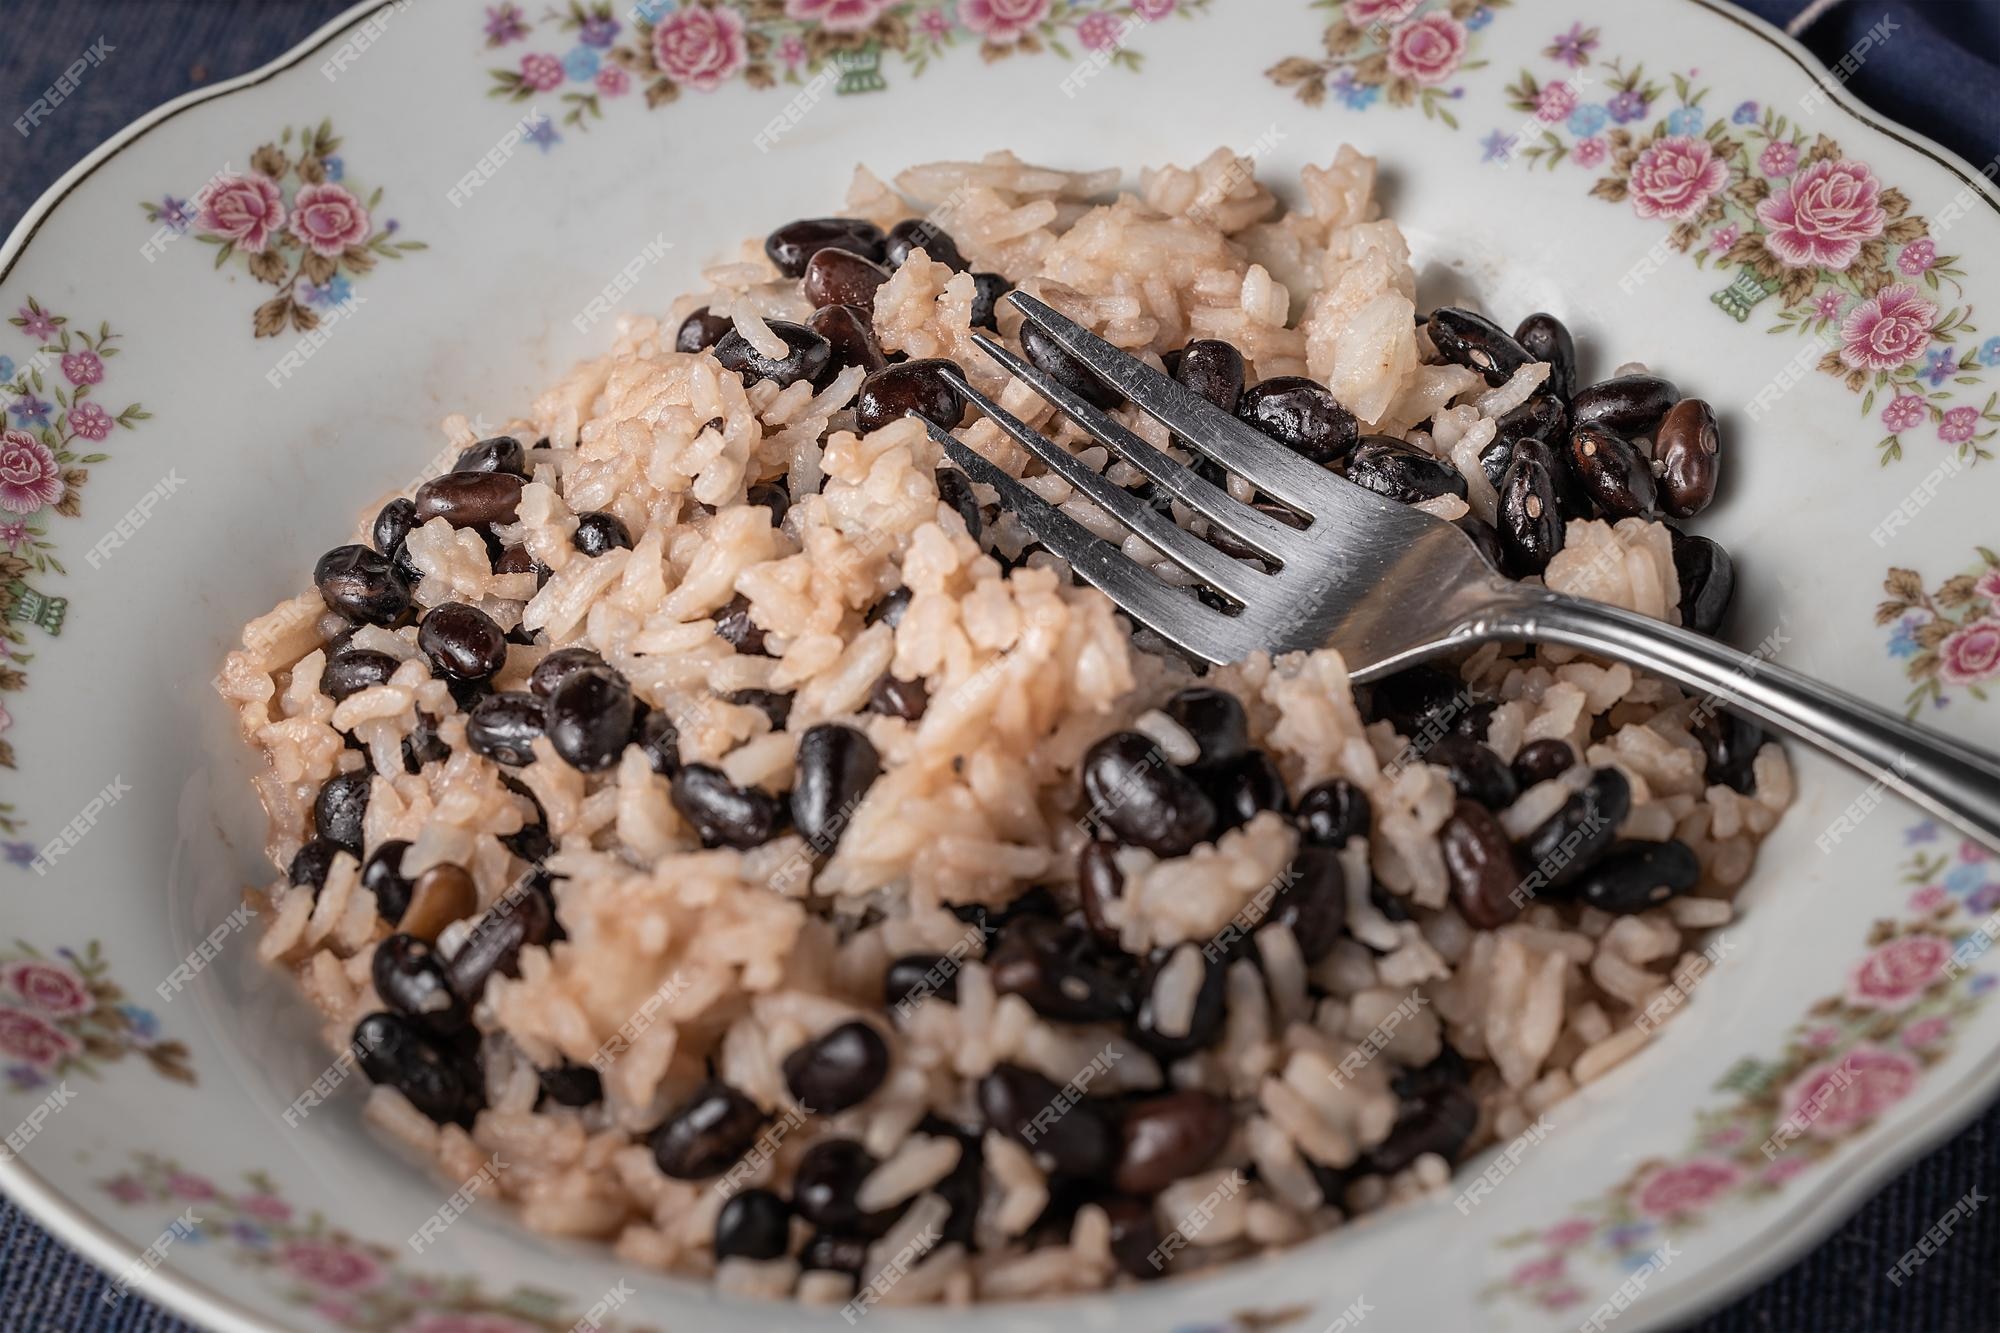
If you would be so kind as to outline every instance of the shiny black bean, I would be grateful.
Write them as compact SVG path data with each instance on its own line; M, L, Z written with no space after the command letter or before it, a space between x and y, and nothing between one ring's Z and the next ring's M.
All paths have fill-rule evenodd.
M1648 374L1630 374L1605 380L1577 391L1571 401L1572 427L1591 425L1626 436L1649 433L1681 398L1676 386L1661 377Z
M706 846L726 846L746 851L769 842L777 827L778 809L775 799L759 788L735 788L720 770L707 765L685 765L673 776L671 796L676 809L694 828Z
M1590 519L1598 516L1596 506L1577 478L1570 463L1569 437L1565 436L1552 445L1530 437L1516 442L1512 459L1531 458L1541 463L1552 481L1560 518L1563 522L1579 518Z
M1764 741L1764 734L1756 723L1734 712L1714 710L1700 719L1693 728L1693 734L1703 748L1705 759L1704 777L1707 783L1724 785L1747 795L1755 790L1754 760Z
M450 471L457 472L490 473L505 473L527 477L526 450L517 438L509 436L496 436L478 442L468 447L459 454Z
M586 647L572 646L553 650L542 658L530 674L529 689L536 696L546 698L571 675L584 670L609 670L608 665L598 653Z
M854 1204L862 1182L878 1167L880 1161L855 1139L833 1138L814 1144L799 1161L793 1175L792 1208L812 1225L845 1234L879 1237L893 1222L897 1212L888 1209L875 1214L862 1214Z
M1595 769L1587 785L1568 799L1563 806L1528 835L1520 847L1520 862L1526 869L1529 890L1565 890L1596 863L1616 839L1618 828L1629 812L1631 795L1628 781L1616 768Z
M711 346L733 327L733 321L728 317L714 313L705 306L697 309L683 321L676 333L675 347L678 352L694 353Z
M454 528L479 527L517 522L520 493L525 483L521 477L506 473L451 472L426 481L416 493L414 502L418 524L442 517Z
M1495 812L1509 806L1518 794L1518 784L1508 765L1489 746L1463 735L1450 735L1438 740L1423 755L1424 762L1445 768L1457 795L1479 802Z
M1187 1089L1142 1099L1127 1106L1120 1118L1120 1147L1112 1182L1119 1191L1136 1195L1153 1195L1176 1181L1201 1172L1219 1155L1234 1129L1234 1116L1227 1100L1205 1091Z
M932 262L941 263L955 271L964 272L968 265L953 238L934 222L927 219L910 218L894 224L887 233L884 260L892 268L899 267L907 260L912 249L922 248Z
M323 886L335 856L340 852L348 849L324 837L315 837L305 842L294 855L287 868L288 883L295 886L310 886L316 895Z
M1464 499L1468 493L1466 481L1451 463L1418 448L1387 436L1370 436L1363 438L1347 461L1347 478L1368 490L1405 504L1414 504L1449 493Z
M830 1115L862 1103L878 1089L888 1074L890 1056L887 1044L874 1027L859 1021L850 1021L793 1050L783 1061L782 1071L792 1096L806 1109Z
M1479 456L1481 467L1488 480L1497 490L1502 487L1506 474L1514 459L1517 441L1497 439L1482 450Z
M1461 915L1475 928L1490 931L1518 917L1522 908L1514 897L1521 885L1521 873L1514 851L1497 819L1483 804L1461 798L1441 833L1441 849L1453 891L1453 900Z
M1454 1163L1476 1128L1479 1117L1479 1105L1470 1090L1462 1084L1448 1084L1431 1089L1401 1105L1396 1123L1387 1137L1367 1152L1364 1161L1370 1171L1385 1175L1399 1173L1424 1154L1434 1154Z
M591 1066L566 1063L552 1068L542 1068L537 1071L538 1081L543 1094L548 1100L567 1107L580 1108L595 1105L603 1100L601 1073Z
M410 846L409 842L399 839L382 842L366 859L361 870L361 886L374 894L378 915L390 925L398 922L407 908L414 883L400 873L401 857Z
M411 589L390 558L362 545L343 545L324 554L315 565L314 581L326 606L355 622L388 625L399 619L411 606Z
M949 430L957 426L965 408L965 399L945 376L957 372L953 362L940 358L927 358L892 364L871 374L861 385L855 408L857 430L865 434L881 428L905 416L914 416Z
M546 583L551 571L536 561L525 545L518 543L507 547L491 561L492 571L497 575L532 573L536 575L538 589Z
M1527 743L1517 753L1512 765L1512 770L1518 786L1523 790L1561 775L1576 763L1575 751L1567 742L1556 738L1546 738Z
M889 364L874 336L867 312L856 306L830 305L815 310L806 322L806 327L827 341L830 349L829 361L816 385L832 379L840 370L857 365L870 374Z
M1734 562L1724 547L1708 538L1670 529L1673 556L1680 588L1679 608L1683 626L1698 633L1712 636L1718 633L1725 619L1734 591Z
M848 305L872 310L876 290L892 276L889 270L865 257L838 248L827 247L814 254L803 273L803 294L816 309L837 305Z
M698 1087L689 1099L676 1108L653 1134L650 1143L658 1168L669 1177L682 1180L704 1180L723 1173L751 1147L766 1122L765 1113L745 1095L720 1080L710 1079Z
M1358 421L1323 384L1302 376L1279 376L1264 380L1242 393L1236 412L1238 417L1273 439L1316 464L1331 464L1348 455L1361 438Z
M1000 299L1013 288L1013 284L1001 274L976 272L972 274L976 286L970 313L970 325L974 327L997 331L997 306Z
M580 772L601 772L617 763L632 732L635 713L633 695L623 677L607 669L590 669L570 673L548 697L545 707L545 731L557 755Z
M1340 849L1354 836L1369 836L1372 814L1371 804L1365 792L1346 779L1334 778L1311 788L1300 799L1295 819L1305 840L1316 845Z
M1716 494L1719 476L1719 436L1713 408L1702 399L1684 399L1669 411L1657 431L1654 453L1662 505L1671 516L1684 519L1693 517L1708 506Z
M671 776L679 766L679 737L676 725L667 713L646 708L642 703L635 702L636 718L629 742L639 746L653 771L663 776Z
M1165 1275L1177 1251L1163 1252L1163 1235L1150 1200L1113 1196L1096 1200L1108 1217L1111 1254L1120 1271L1140 1282L1157 1280Z
M795 827L821 855L831 854L860 801L883 770L878 752L863 731L833 723L823 723L806 730L798 745L790 806Z
M494 973L509 977L519 976L519 957L523 948L548 944L555 925L553 902L544 880L533 880L510 889L475 925L446 964L446 975L453 993L468 1007L477 1004Z
M1469 688L1455 673L1425 663L1398 672L1373 684L1369 705L1363 712L1372 720L1386 720L1404 737L1429 741L1462 727L1467 722L1475 701ZM1483 737L1483 728L1474 738Z
M796 220L771 232L764 242L765 253L786 277L802 277L813 256L826 247L841 249L873 261L880 260L884 254L885 237L879 227L862 219L832 217Z
M1648 462L1638 449L1620 436L1600 427L1586 425L1577 427L1572 434L1569 457L1572 472L1599 511L1609 519L1653 516L1656 505L1656 487Z
M933 472L940 500L949 505L957 512L965 524L968 534L976 540L980 536L983 526L980 504L969 477L949 466L941 466Z
M828 1231L821 1231L814 1234L801 1249L799 1260L801 1269L806 1272L834 1272L844 1274L858 1282L859 1275L867 1261L868 1239L860 1236L846 1235Z
M1214 806L1190 776L1168 764L1151 739L1134 732L1119 732L1099 740L1086 754L1083 766L1083 783L1091 815L1121 840L1169 857L1182 855L1209 837L1215 822Z
M1573 337L1565 324L1552 314L1537 311L1521 321L1514 333L1515 341L1535 360L1550 364L1551 372L1543 387L1564 401L1572 398L1576 387L1576 351Z
M360 1068L372 1083L394 1087L421 1113L436 1123L468 1123L483 1099L475 1070L470 1070L440 1042L424 1033L414 1022L400 1015L384 1012L367 1015L356 1025L351 1044Z
M1122 395L1071 355L1037 326L1024 322L1020 331L1022 345L1028 361L1096 407L1107 409L1114 407L1123 401Z
M875 714L900 718L912 722L921 720L927 708L928 691L922 678L906 681L886 673L876 683L871 692L865 711Z
M865 618L865 624L887 623L892 629L899 626L914 595L908 587L900 587L884 597L870 608Z
M1299 849L1282 884L1272 901L1265 921L1289 927L1308 965L1314 965L1325 957L1338 942L1347 919L1345 875L1336 849L1306 842Z
M1115 861L1116 844L1093 840L1086 844L1079 855L1077 873L1078 900L1085 921L1093 936L1106 946L1119 947L1119 932L1110 919L1107 904L1122 897L1123 875Z
M717 1262L733 1257L763 1262L783 1257L789 1246L790 1210L779 1196L763 1188L750 1188L729 1196L716 1215L712 1249Z
M1158 975L1177 951L1163 948L1155 950L1146 960L1138 984L1138 1004L1128 1030L1135 1041L1159 1060L1172 1062L1207 1048L1220 1036L1226 1015L1226 959L1218 953L1215 957L1202 956L1203 974L1188 1032L1172 1036L1159 1030L1154 995ZM1202 950L1192 943L1177 947L1202 955Z
M371 977L376 993L389 1008L433 1032L447 1035L463 1030L470 1018L467 1008L450 990L444 965L428 942L400 932L383 939L377 946L371 962Z
M1426 327L1437 350L1448 362L1479 371L1490 385L1503 385L1513 373L1535 358L1511 335L1485 316L1460 308L1442 307L1432 311Z
M1181 351L1171 372L1176 380L1223 411L1234 414L1237 410L1244 390L1245 366L1243 355L1232 345L1222 340L1203 339L1190 342Z
M394 557L402 547L410 531L416 524L416 511L413 499L399 498L387 502L378 513L371 530L375 549L382 555Z
M544 732L544 708L541 700L526 692L510 691L491 694L479 700L470 713L466 727L466 742L474 752L507 766L521 766L533 761L532 743Z
M1557 497L1556 486L1547 466L1534 450L1518 447L1498 490L1499 539L1502 551L1502 571L1516 578L1542 574L1565 542L1565 527Z
M616 549L632 549L633 540L624 522L610 511L594 511L580 515L578 525L571 537L571 545L585 557L597 557Z
M1081 931L1042 917L1024 917L1005 928L987 955L986 964L996 993L1019 995L1041 1017L1064 1024L1116 1021L1128 1016L1132 1005L1124 980L1094 959L1087 936Z
M1286 811L1289 803L1282 777L1274 761L1262 751L1252 751L1234 763L1217 768L1204 768L1197 771L1199 783L1217 812L1213 836L1218 837L1224 832L1242 826L1264 810Z
M403 744L403 754L406 771L418 774L426 764L446 761L452 752L437 735L437 719L419 710L416 724Z
M788 351L780 357L767 357L734 328L715 344L714 353L724 368L736 372L746 385L761 380L770 380L783 389L799 381L817 379L831 362L831 346L827 339L800 324L782 320L769 320L767 326L785 342Z
M1693 851L1682 841L1671 839L1664 841L1625 840L1615 844L1599 862L1577 882L1577 897L1586 904L1612 914L1631 914L1646 910L1694 887L1700 876L1700 867Z
M453 602L440 604L426 614L418 627L418 645L439 675L458 680L480 680L491 676L505 664L507 655L506 634L492 618L475 606Z
M1470 539L1484 561L1497 572L1501 570L1506 559L1502 540L1498 529L1475 514L1468 513L1453 522Z
M740 652L752 655L766 655L765 631L750 617L750 605L747 597L739 593L715 615L716 633Z
M400 660L382 651L349 649L329 658L322 671L320 689L337 702L342 701L361 690L386 683L400 664Z
M943 954L910 954L893 960L884 973L885 1006L893 1009L920 1002L933 996L947 1003L956 1003L958 963Z
M1538 393L1497 420L1496 427L1496 441L1512 445L1524 439L1538 439L1556 449L1566 443L1571 429L1568 411L1562 400L1551 393Z
M1248 753L1249 744L1247 716L1237 697L1225 691L1205 686L1197 686L1182 690L1169 699L1164 710L1169 717L1187 731L1200 751L1191 766L1199 768L1218 768L1236 763Z
M334 775L321 786L314 804L314 824L318 835L360 856L363 843L363 824L373 779L365 772L353 772Z
M1066 1112L1048 1113L1064 1089L1040 1073L1014 1064L1000 1064L978 1084L978 1100L988 1126L1024 1144L1053 1175L1082 1180L1101 1180L1115 1170L1119 1149L1118 1136L1104 1110L1087 1098L1076 1100Z

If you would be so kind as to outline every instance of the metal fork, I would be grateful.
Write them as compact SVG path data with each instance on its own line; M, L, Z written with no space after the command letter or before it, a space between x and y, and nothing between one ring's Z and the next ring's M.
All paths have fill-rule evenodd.
M1239 660L1253 653L1337 648L1356 682L1385 676L1418 662L1492 641L1560 643L1658 674L1829 752L1988 845L2000 850L2000 765L1990 756L1788 669L1638 614L1501 578L1457 526L1362 488L1299 456L1175 381L1110 345L1032 296L1008 294L1025 318L1095 375L1202 454L1311 521L1297 529L1237 500L1130 431L1058 380L983 335L976 339L984 352L1170 496L1276 566L1273 573L1222 552L1022 423L957 373L947 376L970 402L1046 467L1193 577L1237 605L1231 615L1160 579L933 423L929 431L961 471L993 487L1042 543L1135 619L1184 651L1214 664Z

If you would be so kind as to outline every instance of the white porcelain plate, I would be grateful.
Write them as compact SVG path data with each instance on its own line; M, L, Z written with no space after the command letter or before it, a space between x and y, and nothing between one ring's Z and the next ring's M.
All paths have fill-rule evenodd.
M260 971L237 905L242 884L265 879L245 761L208 680L243 620L290 594L363 504L431 458L447 411L502 420L611 330L589 310L660 307L739 236L836 207L857 160L882 170L1005 147L1062 167L1190 161L1219 144L1255 149L1273 183L1349 141L1382 159L1390 210L1412 238L1427 304L1472 295L1496 312L1557 311L1586 346L1586 375L1640 357L1719 406L1729 453L1726 498L1703 522L1740 565L1731 638L1931 724L2000 748L2000 531L1994 528L2000 339L1981 332L2000 303L2000 197L1967 165L1816 83L1796 46L1713 0L1346 0L739 0L716 7L365 3L272 67L165 107L90 157L39 202L0 256L0 607L0 1130L0 1184L64 1238L166 1305L216 1327L487 1333L566 1329L601 1301L608 1328L844 1329L839 1314L721 1303L699 1287L625 1269L599 1248L542 1242L480 1205L419 1254L404 1242L447 1193L363 1132L355 1086L286 1118L326 1064L290 985ZM1717 964L1647 1051L1549 1116L1548 1133L1463 1167L1487 1187L1381 1215L1264 1262L1128 1293L952 1316L966 1331L1539 1328L1663 1325L1719 1301L1800 1254L1913 1155L1979 1110L2000 1083L1996 961L1976 957L2000 895L2000 863L1798 746L1799 802L1767 844ZM274 196L335 253L268 246L257 215ZM185 206L218 173L233 177L229 244ZM932 1315L877 1310L881 1328L931 1327Z

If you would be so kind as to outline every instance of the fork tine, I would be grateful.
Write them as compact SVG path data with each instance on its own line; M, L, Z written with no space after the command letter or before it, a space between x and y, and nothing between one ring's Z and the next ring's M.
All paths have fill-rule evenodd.
M984 335L973 338L985 353L1013 376L1029 384L1094 439L1107 446L1161 487L1219 528L1280 562L1297 558L1306 548L1298 531L1242 503L1129 430L1052 377Z
M1228 556L1181 527L1142 500L1087 467L1060 446L1042 436L973 387L962 375L947 374L946 378L1004 432L1072 486L1186 570L1244 605L1249 603L1267 576Z
M1257 487L1309 515L1321 515L1339 499L1338 478L1273 441L1170 378L1096 336L1037 299L1017 290L1006 294L1028 320L1125 397L1220 464Z
M1007 473L933 423L926 423L930 434L962 472L977 481L994 486L1004 502L1047 547L1126 612L1183 649L1215 664L1246 657L1256 646L1232 619L1201 604L1190 592L1169 587L1107 543L1052 506Z

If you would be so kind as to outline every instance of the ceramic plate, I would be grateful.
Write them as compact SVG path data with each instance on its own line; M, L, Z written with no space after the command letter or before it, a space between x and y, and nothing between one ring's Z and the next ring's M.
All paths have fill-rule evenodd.
M596 1306L606 1328L844 1329L839 1314L726 1304L694 1285L624 1269L599 1248L543 1242L479 1205L419 1252L406 1241L449 1192L363 1132L358 1087L330 1085L302 1003L256 964L239 893L266 878L246 764L209 680L242 621L298 589L312 560L367 501L432 457L446 412L504 419L570 362L609 344L608 312L660 307L741 234L837 205L855 161L883 170L1005 147L1063 167L1191 161L1219 143L1256 151L1267 180L1286 181L1346 140L1377 156L1431 304L1473 296L1495 311L1555 310L1587 346L1586 375L1641 357L1721 409L1732 476L1704 527L1738 556L1734 641L1948 731L2000 748L2000 534L1995 524L2000 201L1967 164L1864 111L1773 31L1711 0L1585 5L1575 0L1268 0L757 0L698 9L407 1L360 6L272 67L166 106L90 156L31 210L0 256L0 396L7 432L0 462L0 1129L0 1185L124 1284L214 1327L493 1333L567 1329ZM1447 1194L1214 1277L1061 1304L991 1307L953 1318L966 1331L1197 1330L1652 1327L1688 1317L1792 1261L1917 1153L1980 1110L2000 1083L2000 961L1977 957L2000 896L2000 863L1796 745L1799 801L1771 839L1712 967L1648 1050L1547 1117L1547 1131L1467 1164ZM258 172L287 202L337 189L366 210L366 228L309 269L202 230L185 203L215 175ZM931 1315L878 1310L881 1328L930 1327Z

